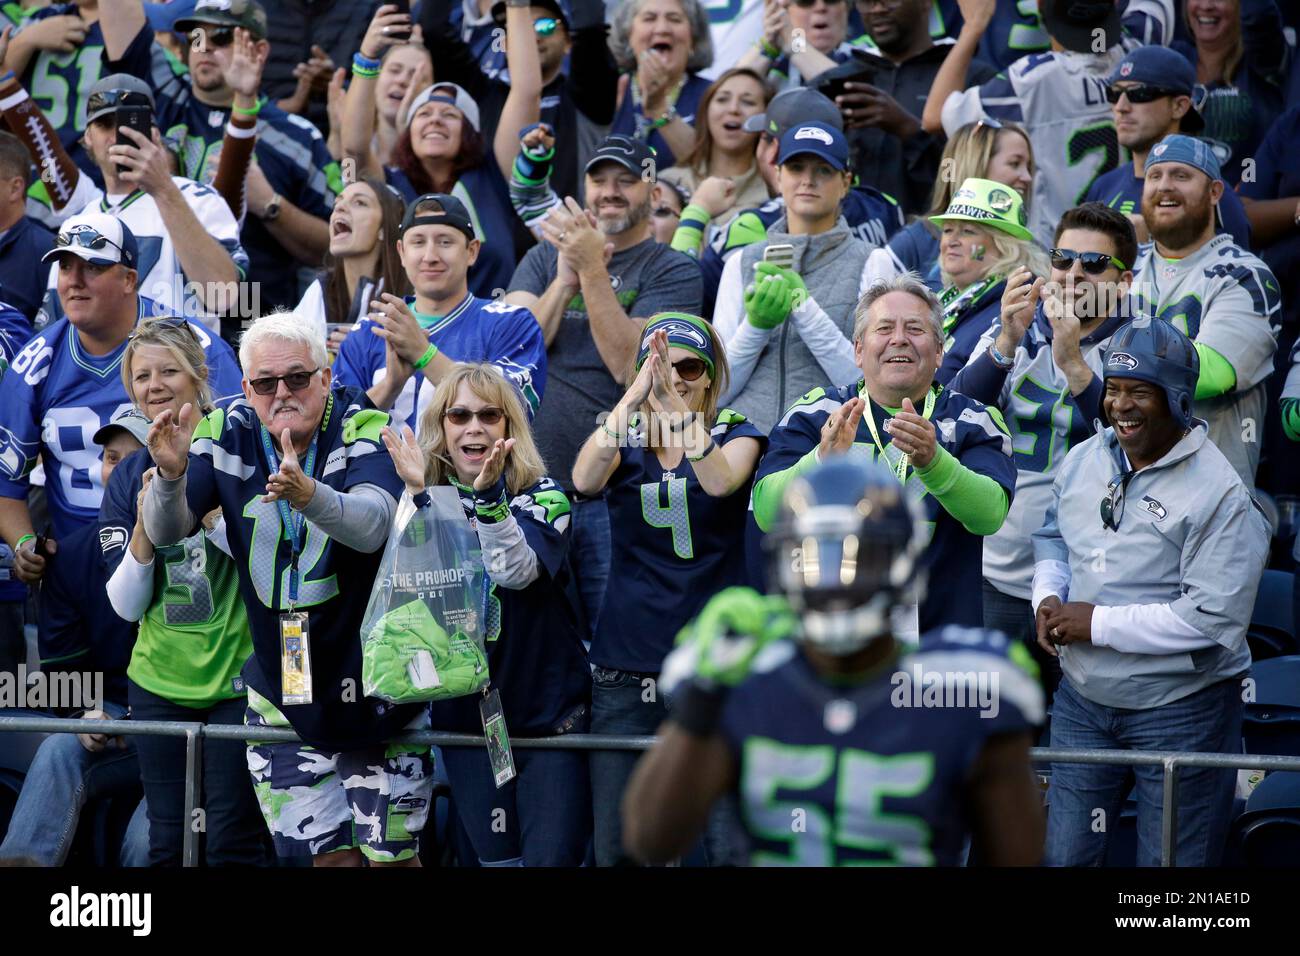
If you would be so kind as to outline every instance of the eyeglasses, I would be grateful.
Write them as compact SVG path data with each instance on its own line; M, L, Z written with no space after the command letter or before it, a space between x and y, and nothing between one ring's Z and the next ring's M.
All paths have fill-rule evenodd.
M1107 101L1111 104L1117 104L1122 96L1127 96L1131 104L1146 104L1161 98L1182 95L1174 91L1150 85L1140 85L1126 88L1108 87L1106 93Z
M197 27L190 32L195 48L201 51L206 48L224 48L234 43L234 28L229 26L219 26L215 27Z
M1136 472L1131 470L1115 477L1108 483L1107 496L1100 502L1100 515L1104 527L1117 532L1122 517L1124 506L1124 495L1127 485Z
M540 36L549 36L555 32L559 25L558 19L551 17L544 17L534 20L533 24L535 32Z
M1069 271L1075 261L1081 261L1084 272L1089 275L1098 276L1102 274L1112 265L1122 272L1127 268L1123 262L1114 257L1104 253L1096 252L1079 252L1068 249L1054 249L1050 250L1050 258L1052 267L1061 271Z
M679 218L681 213L667 206L655 208L651 214L656 218Z
M494 406L487 406L476 411L458 406L454 406L445 410L444 417L457 426L463 426L469 423L472 418L477 418L483 425L490 426L498 424L506 417L503 410Z
M309 371L295 371L282 376L268 377L250 380L249 384L257 395L274 395L278 390L279 382L283 381L292 392L297 392L306 388L313 376L323 370L319 368Z
M121 246L92 229L84 229L70 234L59 233L56 239L55 246L61 248L76 246L85 248L95 251L103 250L107 245L117 249L123 260L129 258Z
M699 358L687 358L673 363L673 367L681 379L685 381L694 381L700 378L707 370L707 364Z

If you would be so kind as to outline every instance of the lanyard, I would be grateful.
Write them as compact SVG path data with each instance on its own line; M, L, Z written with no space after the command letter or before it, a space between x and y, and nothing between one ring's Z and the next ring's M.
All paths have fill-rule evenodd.
M285 535L289 538L291 546L291 554L288 601L290 612L294 609L298 596L299 558L302 548L305 519L301 512L293 512L288 503L282 498L276 501ZM279 471L279 461L276 455L267 429L261 425L260 432L270 471L273 474ZM305 476L310 478L314 469L318 436L314 436L303 469Z
M868 403L864 414L864 418L881 457L885 461L902 484L907 483L907 472L910 462L910 456L901 452L895 460L891 460L880 437L871 408L871 400L864 383L859 393ZM929 419L935 406L936 394L934 388L930 388L927 393L922 413L924 418ZM889 447L893 449L892 442Z

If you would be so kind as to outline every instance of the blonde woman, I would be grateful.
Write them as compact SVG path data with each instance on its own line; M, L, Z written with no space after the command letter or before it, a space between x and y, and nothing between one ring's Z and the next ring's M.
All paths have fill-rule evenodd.
M135 719L242 725L247 702L241 671L252 651L250 631L233 560L225 551L224 530L211 521L180 543L156 549L145 534L138 500L154 466L147 447L124 459L111 473L98 517L110 602L120 618L140 623L128 670L128 700ZM214 407L204 352L193 326L181 319L162 318L142 321L127 343L121 366L122 381L136 409L148 420L190 404L205 414ZM252 865L269 863L267 835L248 776L243 742L212 740L205 746L203 782L207 865ZM148 810L151 866L180 866L184 839L186 758L183 738L143 735L135 738Z
M717 407L728 386L728 366L720 337L705 320L683 313L661 313L645 327L632 386L582 447L573 469L574 488L585 495L605 494L610 514L611 542L610 589L592 641L594 733L653 734L667 712L663 699L645 690L654 684L676 634L716 592L732 584L746 583L744 545L750 482L767 439L739 413ZM619 802L636 759L633 753L595 752L591 755L596 863L603 866L618 863L622 856ZM705 846L714 864L726 849L712 833Z
M586 732L589 720L590 674L572 603L568 599L569 574L566 558L571 505L560 487L548 477L529 427L527 411L515 388L489 364L461 364L439 384L420 419L419 441L407 425L400 434L385 428L383 437L396 469L417 505L427 504L427 487L449 484L456 488L481 544L490 582L485 619L491 686L500 692L507 727L514 736L548 736L573 731ZM482 865L573 866L582 864L590 831L590 795L585 754L569 750L515 750L516 778L496 789L486 748L446 748L442 754L461 819ZM432 703L432 727L441 730L482 733L478 696Z

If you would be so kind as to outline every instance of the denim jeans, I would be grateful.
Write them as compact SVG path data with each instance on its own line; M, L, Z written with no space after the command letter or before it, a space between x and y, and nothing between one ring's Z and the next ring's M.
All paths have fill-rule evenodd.
M1236 679L1225 680L1179 700L1146 710L1114 709L1088 701L1064 678L1058 687L1053 705L1051 747L1240 753L1242 716L1241 683ZM1138 866L1159 866L1161 840L1162 768L1158 766L1124 767L1101 765L1054 763L1048 799L1049 807L1045 863L1060 866L1100 866L1105 861L1110 823L1118 821L1124 798L1136 776ZM1217 866L1225 842L1237 775L1235 770L1185 768L1179 769L1176 862L1180 866Z
M243 741L205 740L203 747L203 792L199 806L203 811L205 858L208 866L270 866L273 859L269 851L269 835L259 809L248 772ZM149 866L181 866L185 827L199 823L186 820L184 808L186 755L184 737L143 736L137 737L140 769L148 806ZM181 721L242 725L247 702L243 697L222 701L204 710L187 707L155 695L129 680L128 691L133 717L140 720Z
M589 645L594 635L604 600L611 562L611 536L608 509L604 498L581 498L574 495L572 499L572 520L568 553L569 561L577 586L586 625L584 641Z
M1036 629L1031 602L1000 592L986 578L982 583L983 611L983 623L986 628L1001 631L1010 638L1025 643L1040 672L1039 680L1045 696L1045 702L1049 707L1062 675L1059 660L1046 652L1037 643Z
M512 749L517 777L498 789L495 784L486 747L442 747L443 760L458 815L482 866L582 866L591 832L590 788L586 752L573 750ZM581 725L573 728L577 733L586 731L585 716Z
M668 713L672 702L663 700L657 689L657 675L596 668L593 673L592 734L653 735ZM597 866L612 866L630 863L622 847L621 804L624 791L641 753L625 751L591 751L590 761L594 830L594 852ZM716 805L710 815L702 840L702 860L708 866L741 865L744 859L743 839L739 833L734 801L727 799Z
M28 770L3 843L0 847L0 861L27 860L37 865L49 867L63 865L71 848L83 808L91 800L122 792L139 791L140 773L134 742L142 738L135 735L125 737L127 749L118 749L115 741L103 751L92 753L84 748L74 734L60 733L51 735L42 742ZM116 719L124 715L126 708L106 700L101 708ZM86 720L87 732L100 730L107 722Z

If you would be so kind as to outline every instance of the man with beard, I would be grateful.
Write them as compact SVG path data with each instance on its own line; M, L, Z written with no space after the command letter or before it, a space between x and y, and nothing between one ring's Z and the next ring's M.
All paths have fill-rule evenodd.
M549 393L534 422L534 434L551 473L574 504L570 550L591 629L603 600L610 553L608 515L602 498L585 498L572 487L571 466L601 412L613 406L622 397L623 384L638 351L643 320L663 310L699 314L702 293L699 267L688 257L654 241L649 221L656 155L650 147L619 134L605 139L585 168L585 211L572 197L550 211L540 227L545 241L529 251L514 274L505 302L529 308L536 317L547 345Z
M1193 339L1200 358L1200 372L1195 391L1196 415L1207 422L1209 437L1230 461L1248 488L1253 490L1266 412L1266 380L1272 371L1281 301L1278 283L1265 263L1237 245L1229 234L1215 234L1214 207L1224 191L1217 158L1209 145L1185 135L1170 135L1154 146L1147 160L1141 214L1155 243L1137 260L1133 292L1140 310L1167 320Z

